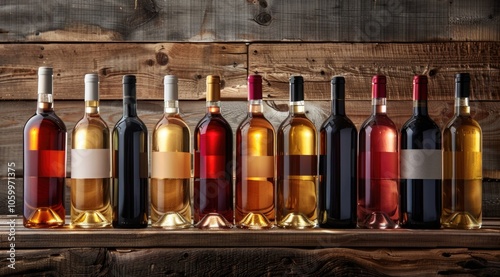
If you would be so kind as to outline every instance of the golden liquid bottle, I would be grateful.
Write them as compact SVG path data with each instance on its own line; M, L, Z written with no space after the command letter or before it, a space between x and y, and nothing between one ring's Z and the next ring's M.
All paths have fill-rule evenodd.
M259 75L250 75L248 78L248 99L249 99L247 116L240 124L237 129L236 136L236 202L235 219L239 228L250 229L263 229L272 228L275 217L275 202L274 198L275 182L275 134L273 126L263 115L262 98L262 77Z
M100 117L99 108L98 74L85 74L85 113L82 119L77 122L72 132L71 167L71 224L73 227L88 228L97 228L110 226L112 219L112 211L110 191L111 190L110 151L110 133L107 125L104 120Z
M172 75L168 75L164 77L164 112L163 116L157 123L153 132L152 150L151 193L151 218L152 226L170 229L187 228L191 226L190 183L191 177L190 130L179 114L178 93L178 78Z
M277 154L278 158L277 167L277 197L276 222L279 227L297 229L312 228L318 225L317 191L318 174L317 169L318 155L317 142L317 134L315 126L305 115L303 83L303 78L300 76L292 76L290 79L290 115L283 121L278 130L277 141Z
M445 228L472 229L480 229L482 222L482 132L478 123L471 117L469 104L470 88L470 77L468 73L461 73L456 75L455 83L455 115L446 126L443 131L443 206L441 218L441 225Z

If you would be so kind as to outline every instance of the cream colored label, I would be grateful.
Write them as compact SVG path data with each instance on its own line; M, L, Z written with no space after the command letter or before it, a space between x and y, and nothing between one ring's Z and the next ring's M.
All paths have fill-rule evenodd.
M433 149L412 149L410 150L401 150L401 179L442 179L442 151Z
M71 149L71 177L77 179L104 178L108 178L111 176L110 165L110 149Z
M190 167L191 169L190 157L190 153L184 152L152 152L152 167L151 178L164 179L179 179L190 178L191 176Z
M274 178L274 160L273 156L247 156L246 159L242 159L243 163L242 174L247 177L255 177Z

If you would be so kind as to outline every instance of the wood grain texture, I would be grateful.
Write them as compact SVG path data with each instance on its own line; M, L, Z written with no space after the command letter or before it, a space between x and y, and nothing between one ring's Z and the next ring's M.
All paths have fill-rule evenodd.
M108 0L76 0L68 1L4 0L0 9L0 40L9 42L16 41L142 41L146 42L183 41L244 41L324 41L347 42L384 42L461 41L500 41L498 29L500 22L500 3L494 0L478 1L457 0L453 1L439 1L423 0L402 1L398 0L322 1L227 0L211 1L186 0L182 1L140 0L130 1Z
M330 78L339 74L346 77L346 96L348 100L370 100L371 77L376 74L388 75L388 99L393 100L412 100L412 79L415 74L423 74L429 77L430 100L454 100L454 73L469 72L472 76L472 100L500 100L500 42L451 42L410 44L396 43L369 43L357 44L335 43L271 43L246 45L241 43L179 43L139 44L135 43L23 44L0 44L0 100L36 99L37 68L42 65L54 66L54 97L58 100L69 99L78 100L83 98L83 75L93 71L99 74L102 99L121 99L122 90L121 77L125 74L136 74L138 78L138 99L163 99L163 75L174 74L179 77L180 100L204 99L205 95L205 76L211 74L221 75L223 88L222 99L246 100L246 74L260 73L264 78L264 98L270 100L288 100L288 80L291 75L300 74L305 77L306 100L330 100Z
M346 99L353 100L371 99L371 77L376 74L383 74L387 76L388 100L412 100L412 77L417 74L427 75L429 79L429 97L433 100L454 100L454 77L456 73L467 72L471 73L471 100L500 100L500 43L465 42L463 43L421 43L417 44L385 43L374 44L370 43L357 44L335 43L313 43L249 44L249 72L262 74L265 82L264 94L269 99L288 99L288 80L291 75L303 75L305 80L305 98L311 100L330 100L330 78L337 75L346 76Z
M223 89L221 94L226 98L246 98L246 87L240 87L246 82L247 70L247 46L242 43L233 44L223 43L198 44L190 43L161 43L157 44L143 43L139 44L129 43L113 43L89 44L85 43L69 44L55 43L51 44L0 44L0 100L11 99L37 99L37 70L39 66L52 66L54 70L54 98L59 100L66 99L83 99L84 91L83 80L85 73L98 73L100 80L100 91L101 99L122 99L122 76L126 74L137 74L137 99L163 99L163 76L169 74L177 75L179 79L179 99L204 99L206 90L205 77L211 74L221 76Z
M500 274L500 251L496 250L483 251L460 248L434 249L397 249L384 247L376 250L335 248L324 249L258 248L231 248L227 249L211 248L164 248L146 249L60 248L37 250L17 250L16 270L7 269L7 260L3 259L1 263L0 274L14 276L48 275L73 276L422 276L445 275L476 276L495 276Z

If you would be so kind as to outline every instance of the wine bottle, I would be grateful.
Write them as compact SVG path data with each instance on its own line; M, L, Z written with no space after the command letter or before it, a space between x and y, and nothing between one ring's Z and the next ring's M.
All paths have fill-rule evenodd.
M104 120L100 117L99 108L98 74L86 74L84 79L85 85L85 115L76 123L72 133L71 164L71 225L75 227L86 228L96 228L110 226L112 221L111 190L110 147L110 133L107 125Z
M317 149L317 135L315 125L305 116L304 97L304 81L302 76L292 76L290 79L290 111L288 116L279 126L277 138L277 152L278 160L277 165L278 169L277 174L277 197L276 220L278 226L284 228L300 229L317 227L318 221L317 196L317 182L318 177L317 164L318 160Z
M49 67L39 67L38 72L38 97L36 113L27 121L24 127L23 143L24 153L24 204L23 223L26 228L46 228L63 226L65 222L64 190L66 171L66 152L67 134L65 125L61 119L55 114L53 104L53 69Z
M235 217L238 227L252 229L263 229L272 228L275 217L274 193L275 187L275 134L273 126L263 115L262 94L262 77L259 75L250 75L248 78L248 110L247 117L239 124L236 134L236 206Z
M334 77L331 81L331 95L332 103L330 115L321 126L320 133L320 190L319 205L320 209L319 226L325 228L356 228L357 186L357 129L350 119L346 116L345 109L345 81L344 77Z
M190 184L191 176L191 156L190 133L189 128L179 114L178 91L178 80L176 76L172 75L168 75L164 77L164 112L163 116L157 123L154 129L152 141L151 188L151 221L153 227L160 227L170 229L186 228L191 226Z
M360 228L370 228L383 229L398 228L399 212L399 172L398 131L394 123L388 116L386 112L386 77L382 75L377 75L372 78L372 114L361 126L359 133L358 194L357 223Z
M433 229L440 228L440 224L442 193L442 175L441 166L442 160L441 137L441 133L440 129L434 121L428 116L427 99L427 77L423 75L414 76L413 83L413 114L409 120L402 126L401 132L400 175L401 217L400 219L401 227L408 228L420 228Z
M207 84L207 94L206 101L207 111L205 115L199 122L195 128L194 141L194 155L195 159L194 166L194 222L198 228L202 229L221 228L231 228L234 222L233 207L233 194L232 181L233 177L232 164L232 156L233 152L232 143L232 129L221 113L220 98L220 76L209 75L206 80Z
M113 227L120 228L142 228L147 227L148 221L148 159L147 152L148 146L147 129L145 125L137 115L136 104L136 77L133 75L125 75L123 78L123 115L114 127L112 136L113 158L113 194L112 198L113 208Z
M467 73L461 73L456 75L455 82L455 112L454 116L446 126L443 131L443 207L441 219L441 223L444 228L473 229L480 229L482 222L482 131L480 125L471 117L469 104L470 88L470 75Z

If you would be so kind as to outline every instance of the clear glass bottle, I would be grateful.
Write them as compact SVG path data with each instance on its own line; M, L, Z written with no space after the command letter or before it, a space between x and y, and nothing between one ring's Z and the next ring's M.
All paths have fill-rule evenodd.
M38 97L36 113L26 123L24 127L23 143L24 153L24 202L23 223L26 228L46 228L63 226L65 222L64 192L66 172L66 156L67 132L64 122L54 113L53 98L53 69L49 67L39 67L38 72Z
M259 75L250 75L248 78L248 110L247 117L239 124L236 134L236 202L235 219L238 227L249 229L263 229L272 228L275 217L274 193L275 187L275 134L273 126L264 116L262 102L262 77Z
M232 158L233 154L233 136L231 127L221 114L220 95L220 76L209 75L206 80L207 82L207 96L206 100L207 112L195 127L194 140L194 222L198 228L203 229L231 228L234 224L233 201L233 189L232 185L233 175L233 162Z
M111 190L110 147L110 133L107 125L104 120L100 117L99 110L98 74L86 74L84 79L85 83L85 115L76 123L72 133L71 166L71 224L73 227L88 228L97 228L110 226L112 221Z
M305 115L304 98L304 81L302 76L292 76L290 79L290 111L289 115L281 124L278 130L277 139L277 193L276 222L279 227L297 229L312 228L317 226L318 222L317 193L318 188L317 184L318 180L317 162L318 164L317 134L315 126Z
M364 228L385 229L398 228L399 214L399 134L395 124L387 115L386 99L386 77L382 75L377 75L372 78L372 114L362 125L359 132L358 193L357 223L359 227Z
M428 113L427 102L427 96L428 92L427 85L428 81L426 75L418 75L413 78L413 116L401 127L401 151L400 158L401 166L400 171L401 219L400 217L401 227L408 228L420 228L433 229L440 228L440 220L442 204L442 174L441 165L442 161L441 132L440 128L430 117Z
M163 116L157 123L153 132L152 145L151 184L151 218L152 226L170 229L189 228L191 224L190 185L191 175L191 156L190 133L189 128L179 114L178 91L178 80L176 76L170 75L164 76L164 112Z
M470 98L470 75L467 73L461 73L456 75L455 82L455 112L454 116L446 126L443 131L443 206L441 219L441 223L444 228L471 229L477 229L481 228L482 222L482 131L480 125L472 117L470 113L469 96Z
M323 228L356 228L357 188L357 130L354 124L347 116L345 112L345 81L344 77L338 76L331 79L331 95L332 103L330 115L321 126L320 133L320 191L319 204L320 210L319 225Z
M133 75L124 75L123 80L123 116L116 124L113 130L112 138L113 156L113 192L112 196L113 210L113 227L118 228L145 228L148 224L148 148L147 128L137 114L136 85L136 77Z

